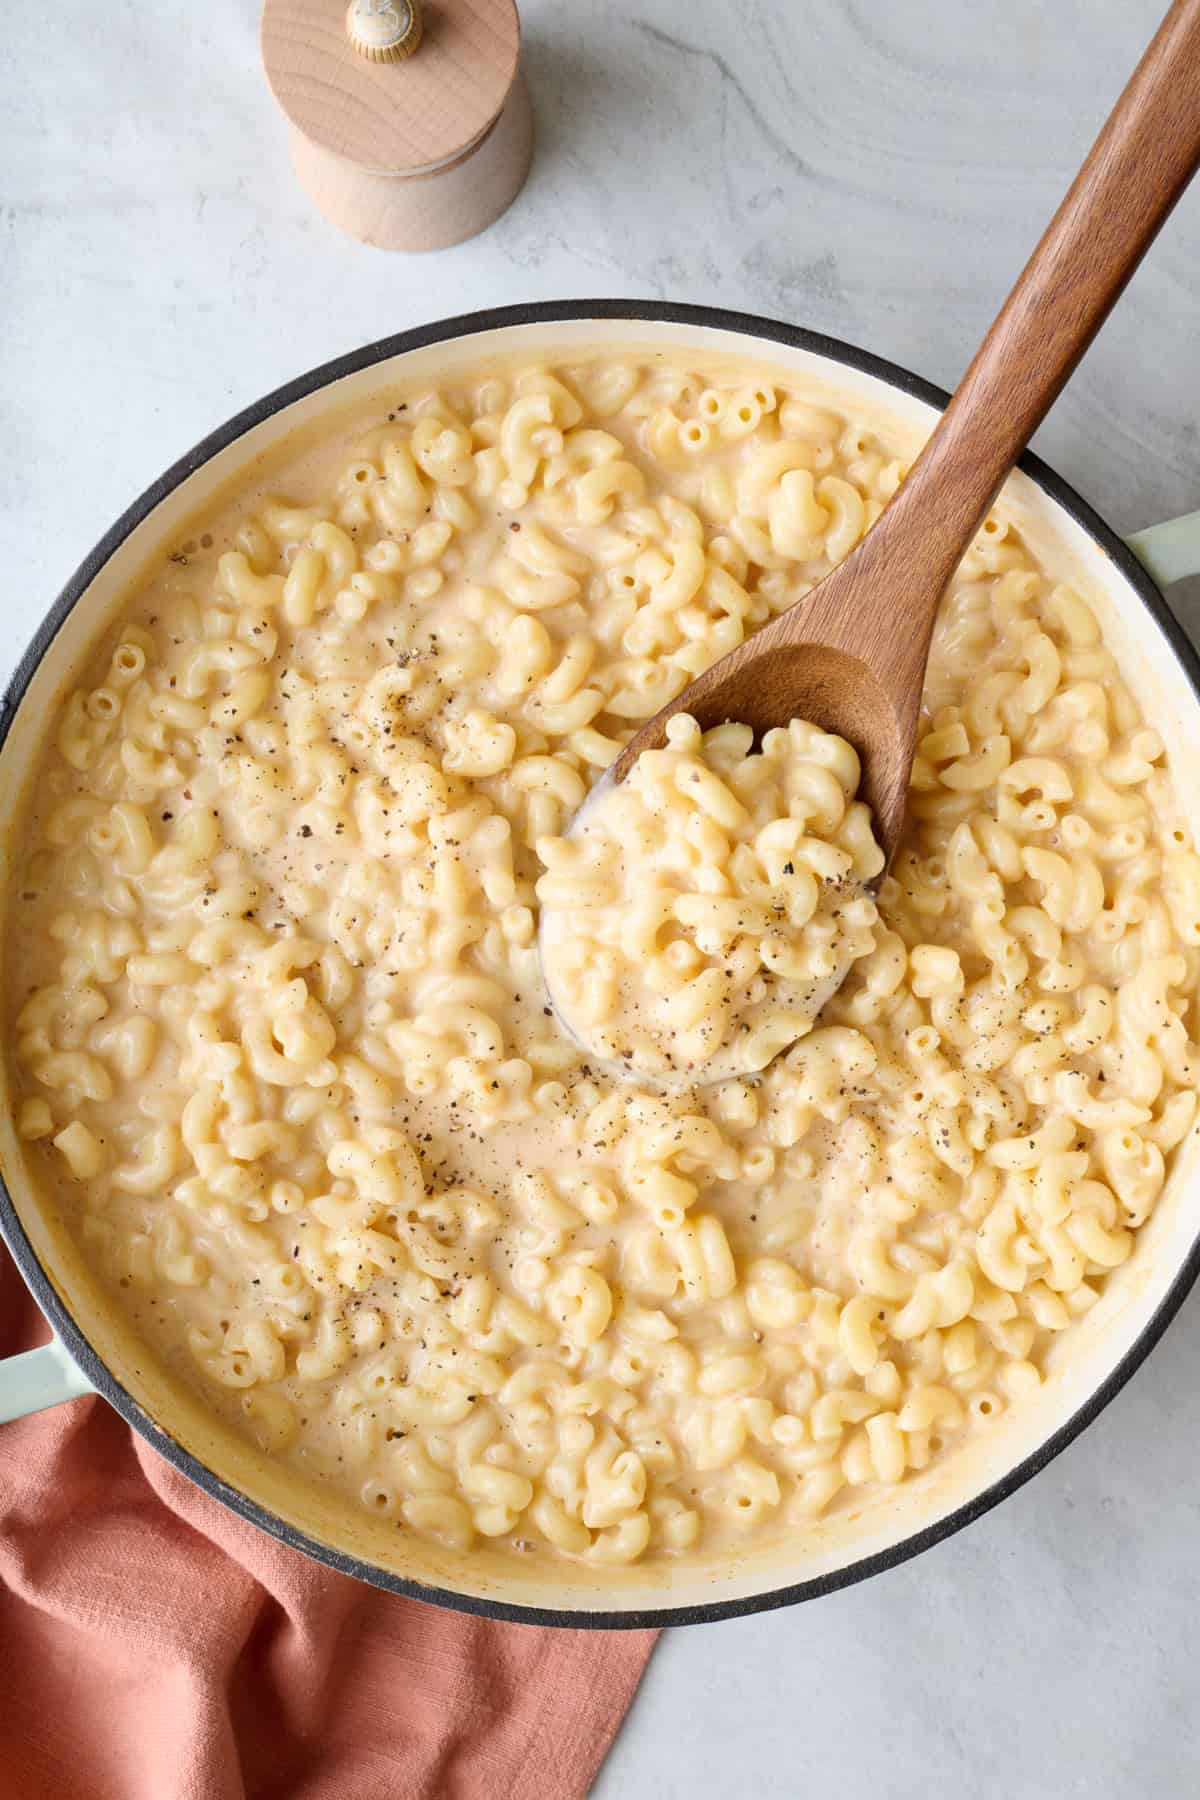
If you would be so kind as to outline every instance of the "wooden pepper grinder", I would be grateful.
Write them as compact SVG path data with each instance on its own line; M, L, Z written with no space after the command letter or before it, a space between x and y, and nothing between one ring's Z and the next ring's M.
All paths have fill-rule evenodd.
M349 0L265 0L261 28L262 55L269 84L289 123L293 165L301 184L322 214L349 235L380 248L423 252L455 244L481 231L508 207L524 183L532 152L532 114L519 63L519 19L512 0Z

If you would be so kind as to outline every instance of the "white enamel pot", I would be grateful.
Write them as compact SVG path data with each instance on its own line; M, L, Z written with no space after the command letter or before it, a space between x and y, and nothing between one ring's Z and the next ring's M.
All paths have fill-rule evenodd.
M1194 1142L1182 1147L1157 1209L1101 1302L1071 1333L1070 1352L1035 1397L1004 1416L955 1460L775 1543L689 1565L605 1570L439 1549L308 1488L240 1441L131 1338L84 1258L65 1235L28 1176L6 1087L0 1098L0 1229L55 1334L51 1344L0 1364L0 1420L96 1391L171 1462L240 1516L322 1561L378 1586L462 1609L533 1622L613 1627L708 1621L805 1600L891 1567L976 1519L1038 1472L1099 1413L1155 1344L1200 1271L1200 1184ZM86 559L51 609L17 671L0 709L0 844L9 844L47 711L151 554L248 464L324 413L362 407L401 382L452 381L455 368L496 357L575 358L595 350L673 352L689 363L732 359L818 381L864 416L879 418L904 451L926 433L947 396L901 368L817 334L714 309L642 302L602 301L528 305L453 319L384 340L311 372L263 399L212 434L135 501ZM1044 463L1026 456L1004 497L1044 562L1074 565L1143 710L1169 743L1179 794L1200 839L1200 664L1163 600L1159 585L1200 570L1200 514L1148 530L1126 544Z

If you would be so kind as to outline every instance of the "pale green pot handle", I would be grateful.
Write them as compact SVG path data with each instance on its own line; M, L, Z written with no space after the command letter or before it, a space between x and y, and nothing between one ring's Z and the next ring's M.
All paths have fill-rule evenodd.
M1178 580L1200 573L1200 510L1144 529L1129 536L1125 542L1160 587L1165 587Z
M59 1339L55 1337L45 1344L0 1362L0 1422L6 1422L93 1392L93 1386L66 1351Z

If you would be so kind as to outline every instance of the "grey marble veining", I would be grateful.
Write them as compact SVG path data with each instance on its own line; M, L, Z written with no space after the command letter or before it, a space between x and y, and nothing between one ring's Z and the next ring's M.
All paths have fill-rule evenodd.
M0 68L0 541L0 674L8 671L56 588L129 499L214 424L273 385L348 347L439 315L526 298L609 294L701 299L793 320L859 342L950 386L1059 197L1166 0L524 0L525 60L538 114L538 154L529 184L511 212L479 240L427 259L391 258L341 240L309 208L288 172L284 131L260 77L253 8L238 0L185 9L131 0L110 7L8 9ZM740 1795L1049 1800L1183 1799L1200 1789L1200 1743L1193 1655L1200 1604L1200 1299L1192 1299L1146 1367L1097 1424L1038 1481L965 1534L888 1577L798 1610L668 1636L597 1789L602 1800ZM1123 530L1200 505L1200 190L1187 197L1037 441L1042 452ZM1200 590L1172 596L1186 620L1200 629Z

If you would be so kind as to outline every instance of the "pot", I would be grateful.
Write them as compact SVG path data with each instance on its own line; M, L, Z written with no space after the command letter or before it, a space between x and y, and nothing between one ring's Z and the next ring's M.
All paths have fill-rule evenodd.
M242 1517L320 1561L379 1587L472 1612L563 1626L638 1627L709 1621L803 1601L888 1569L964 1527L1028 1481L1093 1420L1154 1346L1200 1271L1200 1189L1196 1135L1178 1151L1169 1181L1133 1255L1071 1335L1070 1353L1033 1396L941 1466L799 1532L794 1539L690 1564L603 1571L568 1564L514 1566L484 1550L458 1555L351 1512L334 1497L310 1489L239 1439L138 1345L28 1176L6 1092L0 1093L0 1230L54 1333L51 1343L0 1364L0 1420L96 1391L174 1465ZM14 677L0 709L0 843L8 842L48 707L149 556L245 467L322 414L364 405L386 385L524 351L559 358L609 348L680 351L690 362L728 358L819 381L908 447L925 436L947 395L893 364L822 335L716 309L647 302L600 301L534 304L469 315L400 334L338 359L280 388L215 431L136 500L83 562L49 612ZM1107 638L1146 714L1171 746L1179 796L1200 839L1200 781L1181 779L1186 767L1200 768L1200 663L1156 585L1200 570L1200 513L1122 541L1043 461L1026 455L1004 494L1046 566L1069 561L1086 577Z

